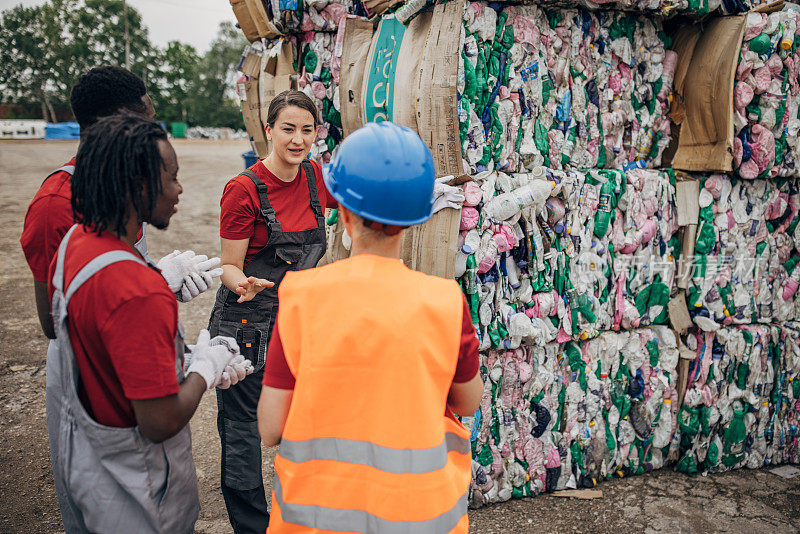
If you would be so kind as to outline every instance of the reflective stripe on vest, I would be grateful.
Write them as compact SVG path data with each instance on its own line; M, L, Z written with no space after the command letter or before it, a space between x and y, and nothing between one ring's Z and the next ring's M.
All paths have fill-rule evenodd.
M450 532L467 512L467 493L461 497L453 508L435 518L419 521L390 521L371 514L362 510L328 508L316 505L297 504L284 502L281 484L278 475L274 479L274 494L283 522L296 524L323 530L347 532L357 532L381 534L441 533Z
M463 455L470 453L470 441L453 433L448 432L440 445L425 449L397 449L381 446L370 442L335 438L318 438L302 441L281 440L279 454L285 459L298 463L314 460L325 460L364 465L386 472L398 474L418 474L431 472L444 468L447 463L447 454L453 450Z

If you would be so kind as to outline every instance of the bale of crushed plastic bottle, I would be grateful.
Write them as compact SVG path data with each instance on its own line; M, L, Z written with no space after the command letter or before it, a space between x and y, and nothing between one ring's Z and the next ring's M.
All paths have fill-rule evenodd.
M540 345L547 342L587 339L604 331L667 323L666 307L674 289L676 232L674 172L637 169L628 172L600 170L560 171L539 167L531 173L510 175L485 171L462 185L465 198L460 227L459 250L456 259L456 276L464 289L481 341L481 349L515 349L522 344Z
M800 296L797 291L800 271L796 266L800 261L800 234L797 229L800 218L800 193L797 179L757 180L742 180L723 175L700 176L700 217L694 249L693 264L687 300L694 322L703 330L712 331L723 325L793 321L800 316Z
M677 426L677 393L676 389L678 353L675 334L667 327L651 327L622 332L604 332L596 338L582 342L554 343L481 353L481 371L485 377L485 391L480 411L466 422L471 428L473 454L470 505L474 507L566 488L587 488L611 477L633 475L661 468L677 442L673 439Z
M667 50L670 41L658 20L617 12L598 14L584 10L556 9L547 10L528 5L517 6L480 2L466 3L464 12L458 107L465 172L472 174L486 170L525 171L541 165L559 169L569 166L576 168L613 168L634 163L657 168L670 136L669 122L666 116L674 71L676 54Z

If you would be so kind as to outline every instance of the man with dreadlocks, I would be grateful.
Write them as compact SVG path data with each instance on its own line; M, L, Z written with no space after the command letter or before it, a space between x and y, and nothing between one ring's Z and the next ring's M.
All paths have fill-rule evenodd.
M47 295L46 275L48 267L61 240L74 222L70 201L70 179L75 167L75 157L47 177L29 205L20 242L34 279L34 289L39 320L43 331L48 338L53 339L54 334ZM70 101L73 112L82 132L100 118L123 112L135 113L150 119L154 119L155 111L142 79L127 70L112 66L100 66L92 69L80 77L72 90ZM158 262L172 290L182 302L186 302L212 286L214 276L219 276L222 272L217 258L210 259L190 251L180 253L176 251ZM143 232L136 247L146 256L148 247Z
M71 194L70 179L75 169L76 159L72 159L47 177L29 205L20 242L33 276L36 307L42 330L49 339L55 338L48 297L47 280L48 268L63 237L75 222L70 201ZM127 70L111 66L100 66L92 69L80 77L71 92L71 106L84 138L86 130L101 118L124 112L137 114L152 120L156 114L142 80ZM213 285L213 276L221 275L218 258L208 259L191 251L180 253L176 251L161 260L158 264L173 293L184 303ZM148 258L144 227L135 245L144 258ZM65 490L57 476L55 489L63 512L65 505ZM47 397L47 412L52 415L60 412L54 398ZM51 341L47 361L47 377L53 374L50 367L53 345ZM54 446L51 440L51 459L54 469L58 460Z
M240 355L234 338L212 337L204 329L186 357L175 297L160 273L134 246L143 223L166 230L183 190L177 179L178 162L164 130L157 122L133 114L103 118L87 130L77 156L70 201L78 223L67 232L50 267L48 277L56 337L47 376L48 411L52 398L60 413L48 415L48 429L55 458L54 475L63 492L62 513L66 532L192 532L200 508L188 423L206 390L230 387L252 372L252 365Z

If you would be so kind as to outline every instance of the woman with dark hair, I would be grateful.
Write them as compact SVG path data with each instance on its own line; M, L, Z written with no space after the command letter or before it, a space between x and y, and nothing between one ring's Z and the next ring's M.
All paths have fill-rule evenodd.
M218 428L222 444L221 487L232 526L236 533L265 532L269 519L262 477L261 446L256 414L267 347L278 308L278 287L287 271L314 268L326 251L324 208L338 206L324 187L321 166L307 159L307 155L317 136L318 112L312 100L300 91L284 91L275 97L269 105L266 134L272 148L269 155L227 183L221 199L220 232L223 270L222 281L208 326L212 335L227 335L235 338L244 356L253 362L257 371L233 389L218 392Z

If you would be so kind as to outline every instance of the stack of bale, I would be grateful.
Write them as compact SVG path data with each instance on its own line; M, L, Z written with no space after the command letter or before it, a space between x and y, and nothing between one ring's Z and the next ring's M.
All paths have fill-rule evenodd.
M268 151L266 139L260 133L266 121L266 109L272 97L284 89L298 89L309 95L316 103L322 124L309 156L321 163L329 162L333 150L342 139L341 119L339 113L338 76L340 51L336 56L337 43L341 44L340 22L348 15L367 15L364 5L358 0L330 1L326 0L285 2L254 0L230 0L238 22L251 44L244 52L240 70L243 75L239 82L243 111L255 154L264 157ZM259 101L254 103L242 89L245 84L259 84ZM252 111L253 106L260 109L260 124L253 119L248 122L248 107ZM253 60L253 68L248 69L246 59L250 54L261 58L260 66Z
M260 79L275 88L287 83L308 93L317 103L324 122L310 156L325 163L343 136L368 120L392 120L416 129L432 150L440 179L436 189L446 207L406 241L407 265L460 282L479 338L485 391L479 411L463 423L471 430L472 457L471 507L568 488L591 487L605 478L638 474L673 464L683 472L713 471L799 461L797 422L800 409L800 193L795 162L800 146L799 12L793 8L692 22L691 16L746 12L759 2L523 2L519 4L453 1L430 8L424 0L403 2L326 2L262 4L278 34L260 42ZM348 239L339 225L330 232L330 260L347 255ZM661 16L688 15L687 24L664 23Z
M602 0L598 1L588 0L533 0L525 3L535 4L545 7L571 8L580 7L592 10L615 11L626 11L664 17L679 15L694 17L703 16L711 14L734 14L746 12L761 5L771 3L764 0L680 0L676 1L668 0ZM436 3L432 0L407 0L397 9L398 17L404 24L425 8ZM502 1L498 4L517 4L518 2Z
M794 6L770 12L753 12L741 17L712 20L707 35L702 33L695 48L708 50L706 41L722 35L734 46L724 54L723 62L732 65L723 78L734 80L724 88L726 92L711 128L701 135L697 123L706 120L712 110L692 116L691 89L684 89L677 100L687 96L686 117L681 128L689 129L685 147L683 133L672 165L693 172L699 186L697 232L686 235L684 243L690 266L685 286L688 310L695 327L686 340L692 358L687 361L687 383L679 418L679 459L676 469L686 472L715 472L742 467L755 468L782 462L797 462L797 396L793 385L796 374L796 322L800 316L797 291L800 275L794 267L800 262L798 174L795 163L800 144L797 137L800 101L798 12ZM691 84L697 61L691 59L684 86Z

